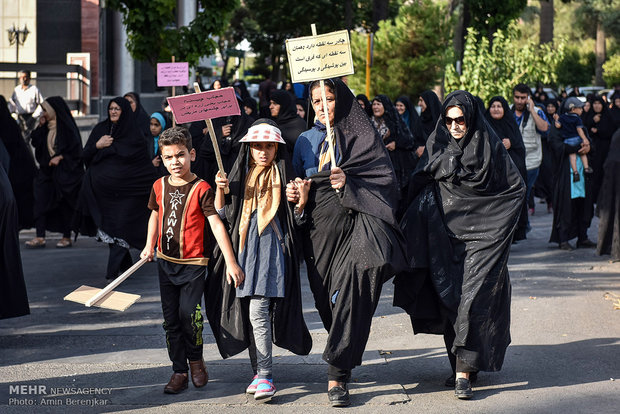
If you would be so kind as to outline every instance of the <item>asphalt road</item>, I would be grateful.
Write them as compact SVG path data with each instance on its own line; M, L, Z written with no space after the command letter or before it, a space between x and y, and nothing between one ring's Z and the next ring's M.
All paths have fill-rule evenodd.
M155 264L145 265L116 290L139 294L143 297L124 313L87 307L63 300L64 296L82 284L103 287L108 248L90 239L80 239L72 249L54 249L51 236L46 249L21 251L31 308L30 316L0 321L0 413L88 413L92 412L173 413L261 413L265 412L316 413L333 412L326 397L326 365L321 358L326 335L315 309L304 273L303 287L305 317L315 344L310 355L301 358L278 348L274 350L274 380L278 391L272 402L259 404L243 393L252 375L247 353L222 361L209 328L205 329L205 357L211 380L204 389L190 388L179 395L166 395L161 391L172 373L165 346ZM450 371L441 336L413 335L408 316L392 306L393 284L385 284L362 365L353 371L351 390L352 406L347 411L393 413L616 413L620 412L620 310L614 310L613 295L620 295L620 263L612 264L589 248L566 252L547 242L552 216L541 212L531 218L533 228L528 240L512 246L509 269L513 286L511 340L502 372L480 374L472 401L459 401L443 383ZM596 240L596 221L590 229L590 238ZM31 232L21 233L22 242L33 236Z

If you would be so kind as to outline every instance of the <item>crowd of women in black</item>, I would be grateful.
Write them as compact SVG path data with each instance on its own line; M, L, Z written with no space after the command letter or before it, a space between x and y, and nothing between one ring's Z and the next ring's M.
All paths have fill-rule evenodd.
M424 91L417 97L399 96L393 103L387 95L378 95L370 101L363 95L354 96L341 79L325 81L328 104L324 114L318 81L307 88L308 100L298 100L292 87L269 91L269 109L288 150L281 153L291 171L283 196L296 206L294 217L298 231L294 246L304 258L316 306L329 336L323 357L328 364L329 398L334 406L349 405L348 384L352 369L360 364L383 283L396 275L394 303L410 315L415 333L443 334L453 373L446 381L460 399L471 398L478 371L499 371L510 339L510 284L507 265L511 242L527 238L525 147L507 99L494 96L487 105L466 91L451 92L442 103L434 91ZM44 115L32 136L35 160L0 97L0 134L10 163L4 162L20 215L3 234L16 234L18 229L36 227L36 237L25 244L31 248L46 246L45 230L63 233L57 248L71 247L71 233L96 237L110 247L106 278L113 278L133 264L129 249L144 247L148 217L147 203L152 182L164 174L158 156L158 137L171 123L164 111L147 115L136 92L110 100L105 119L94 127L84 147L69 108L60 97L49 98L43 103ZM581 215L563 205L572 202L561 179L567 174L566 153L583 151L563 144L552 124L546 139L545 162L533 192L570 218L556 217L588 227L595 199L600 218L599 252L620 261L620 95L610 105L596 97L583 118L593 145L590 155L595 175L587 178L587 208L580 208ZM254 120L258 108L242 82L235 83L241 114L214 120L215 132L226 172L230 172L240 154L241 141ZM215 187L215 152L204 121L188 125L197 154L191 170ZM562 103L546 100L544 108L549 120L562 110ZM325 125L328 117L334 133L329 137ZM3 266L8 269L8 254L3 254ZM222 355L232 354L220 348Z

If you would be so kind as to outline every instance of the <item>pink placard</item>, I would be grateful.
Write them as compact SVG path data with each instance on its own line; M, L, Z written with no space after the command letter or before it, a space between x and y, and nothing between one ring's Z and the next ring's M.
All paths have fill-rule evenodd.
M173 63L157 63L157 87L174 86L185 86L188 84L189 74L189 69L188 62L177 62Z
M234 88L229 87L220 89L175 97L168 97L167 99L176 121L179 124L241 114Z

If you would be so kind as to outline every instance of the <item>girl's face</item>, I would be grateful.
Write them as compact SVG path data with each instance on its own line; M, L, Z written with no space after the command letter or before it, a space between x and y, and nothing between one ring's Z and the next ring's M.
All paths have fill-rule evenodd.
M548 114L552 115L556 113L556 107L552 104L551 103L546 106L547 112Z
M385 113L385 109L383 105L380 101L376 100L375 99L372 103L372 107L373 115L378 118L382 117Z
M271 142L259 142L250 144L250 148L251 156L257 166L265 167L271 165L275 157L277 149L277 143Z
M321 98L321 93L320 86L314 88L311 92L311 102L314 110L317 115L319 121L325 125L326 121L323 105ZM325 86L325 92L327 104L328 116L329 121L332 126L334 122L335 106L335 94L329 90L328 86Z
M158 120L155 118L151 118L150 121L150 130L151 134L155 137L160 135L162 131L162 127Z
M603 107L602 103L598 101L594 101L592 105L592 107L595 113L601 113L603 109Z
M466 125L463 111L458 107L454 106L450 106L445 115L446 126L454 139L458 140L464 137L467 131L467 125Z
M365 109L365 104L363 100L358 100L358 102L362 109Z
M244 106L244 110L246 114L247 115L251 115L252 113L252 108L247 106Z
M122 110L120 106L114 102L112 102L109 106L108 110L110 121L114 123L118 122L119 119L122 112Z
M493 102L489 109L490 114L493 119L498 120L502 119L504 115L504 110L502 104L498 101L494 101L496 102Z
M305 110L302 104L296 104L297 109L297 113L299 117L304 118L305 116Z
M423 98L421 96L418 101L418 106L420 106L421 110L421 112L424 112L426 110L427 106Z
M271 99L269 107L270 111L272 117L275 118L278 116L280 111L281 105L272 100Z
M221 87L221 82L218 80L217 80L213 82L213 88L214 90L221 89L222 85Z
M583 108L583 112L588 112L590 110L591 104L589 101L586 101L584 106Z
M395 107L397 111L401 116L405 113L406 109L406 106L401 101L397 101L395 105Z
M136 102L131 95L126 95L125 98L130 104L132 111L135 112L137 107L137 103Z

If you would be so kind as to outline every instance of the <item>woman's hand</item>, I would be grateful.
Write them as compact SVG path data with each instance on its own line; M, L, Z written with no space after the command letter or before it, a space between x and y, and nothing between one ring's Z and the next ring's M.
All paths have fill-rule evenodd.
M161 158L158 156L157 156L152 160L152 164L155 166L153 167L159 167L161 163Z
M592 127L591 130L592 133L595 134L597 133L598 129L596 127Z
M104 135L97 141L95 145L97 149L102 149L111 146L114 140L113 136L108 135Z
M593 116L593 120L595 123L599 123L601 118L601 115L600 114L596 114Z
M297 177L295 181L296 182L291 181L287 184L286 189L286 193L287 201L296 204L299 202L300 196L299 190L296 184L297 180L301 180L301 178Z
M229 180L227 178L225 172L222 176L222 173L218 171L215 178L216 187L221 190L224 191L226 187L227 188L229 184Z
M298 191L299 195L299 200L296 205L296 207L299 212L303 211L308 200L308 196L311 184L311 179L303 180L298 177L294 183L293 183L296 187Z
M415 152L419 159L422 155L424 151L425 147L426 146L419 146L416 150Z
M396 147L395 141L393 141L389 143L386 146L386 148L390 151L394 151Z
M342 169L338 167L333 167L331 170L330 181L332 188L336 189L340 189L344 187L346 182L346 176Z
M511 147L511 142L509 138L504 138L503 137L502 142L506 150L510 149Z
M58 166L60 162L64 157L61 155L57 155L53 157L50 160L48 165L53 167Z
M559 114L555 113L554 115L553 113L553 117L554 121L558 121L559 119Z
M232 128L232 124L227 124L223 126L222 127L222 135L223 137L227 137L230 136Z

